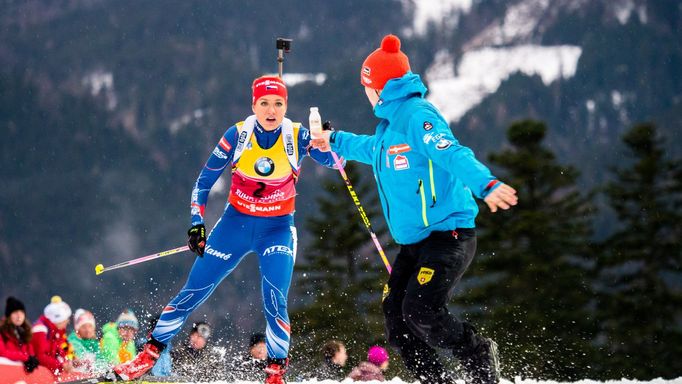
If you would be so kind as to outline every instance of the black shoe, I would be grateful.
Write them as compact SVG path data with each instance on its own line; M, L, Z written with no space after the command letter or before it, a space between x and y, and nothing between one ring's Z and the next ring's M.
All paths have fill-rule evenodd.
M491 339L475 335L475 346L467 352L464 356L460 355L460 362L465 372L466 378L465 382L468 384L497 384L500 378L499 367L499 362L497 344Z

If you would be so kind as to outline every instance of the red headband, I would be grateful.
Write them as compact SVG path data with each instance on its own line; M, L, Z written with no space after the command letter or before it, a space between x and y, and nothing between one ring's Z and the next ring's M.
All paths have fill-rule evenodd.
M288 94L286 86L280 78L272 76L263 76L255 79L252 85L252 104L255 104L258 99L266 95L275 95L280 96L286 100L287 100Z

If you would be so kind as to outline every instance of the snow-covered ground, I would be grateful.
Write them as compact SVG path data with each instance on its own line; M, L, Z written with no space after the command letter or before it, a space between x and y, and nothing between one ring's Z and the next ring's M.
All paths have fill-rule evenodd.
M439 52L430 68L424 73L429 85L428 99L437 106L448 121L458 121L466 112L480 103L486 96L495 92L503 81L513 74L519 72L529 75L539 75L546 86L561 78L565 79L574 76L579 58L582 52L580 47L567 45L557 46L518 45L513 47L499 48L486 47L463 53L455 72L455 59L446 51Z
M472 0L403 0L407 3L411 3L414 8L414 14L413 25L403 32L408 36L415 34L424 34L427 30L429 23L435 23L440 26L444 26L450 28L456 27L461 14L466 13L471 9L472 4Z
M656 379L647 381L629 380L625 379L608 381L598 381L586 379L573 382L564 382L548 381L525 379L516 379L512 381L503 378L499 384L562 384L566 383L579 384L682 384L682 377L670 380ZM318 384L354 383L349 378L341 382L330 380L324 380L320 381L314 380L308 380L300 382L295 382L289 381L288 384ZM394 378L383 382L375 381L369 381L364 383L377 384L381 383L402 384L406 384L406 382L398 378ZM260 382L236 381L234 384L261 384ZM229 384L223 380L222 381L214 382L214 384ZM464 384L464 381L457 381L458 384ZM233 384L232 382L228 383Z
M506 9L504 16L492 22L463 46L463 52L460 57L455 57L452 50L445 47L435 55L433 62L423 74L429 85L428 99L440 109L446 119L456 122L468 111L480 103L487 96L496 92L502 82L515 73L519 72L530 76L537 75L541 77L544 84L548 85L557 80L569 78L575 75L578 61L582 53L581 47L569 45L543 46L536 44L536 33L550 5L550 0L522 0ZM414 7L414 15L412 31L418 34L424 33L429 23L444 28L455 28L459 18L464 17L472 8L472 0L451 0L443 1L411 0Z
M284 73L282 77L286 85L289 87L295 86L305 82L312 82L319 86L324 84L328 76L324 73Z

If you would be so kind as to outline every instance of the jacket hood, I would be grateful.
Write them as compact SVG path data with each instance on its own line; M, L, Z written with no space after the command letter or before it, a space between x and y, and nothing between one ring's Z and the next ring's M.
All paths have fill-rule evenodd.
M400 106L404 100L413 97L424 97L427 89L421 80L420 76L411 72L407 72L406 74L399 78L389 80L386 84L383 90L379 101L374 108L375 115L380 118L389 119Z

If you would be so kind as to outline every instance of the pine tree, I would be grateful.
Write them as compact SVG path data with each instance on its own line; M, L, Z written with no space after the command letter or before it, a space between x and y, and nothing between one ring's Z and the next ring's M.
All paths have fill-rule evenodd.
M600 278L598 306L602 340L610 356L606 360L612 377L628 377L650 379L661 376L669 378L677 377L682 370L682 325L682 292L679 281L682 262L682 162L667 160L655 127L649 123L634 127L624 135L623 140L634 157L634 164L614 170L616 179L607 186L606 194L620 225L604 243L604 254L599 263Z
M507 135L512 147L490 156L490 162L503 170L501 179L518 190L519 204L508 211L491 214L483 203L479 220L479 254L472 264L470 277L464 283L472 289L466 294L473 313L473 322L483 334L490 335L499 343L503 375L507 377L522 376L563 380L581 378L589 370L590 354L589 342L593 333L588 307L590 299L590 234L591 208L588 197L576 188L577 171L572 167L558 164L553 153L542 145L547 126L541 122L528 120L513 124L509 129Z
M329 339L337 339L345 343L349 354L348 366L366 358L367 346L376 343L383 343L383 317L381 309L381 293L388 276L377 252L341 179L338 175L322 182L324 193L317 201L319 214L308 219L305 225L314 238L305 255L305 264L297 266L296 289L301 296L309 298L302 307L292 313L292 322L297 333L295 339L298 364L306 372L321 363L320 347ZM346 170L379 238L386 232L383 226L378 226L380 215L376 193L356 169L353 163L347 163Z

